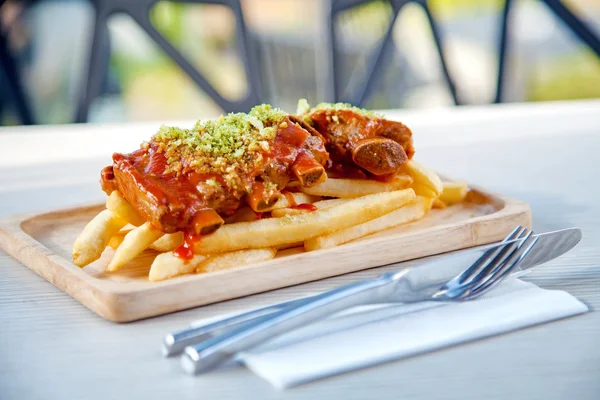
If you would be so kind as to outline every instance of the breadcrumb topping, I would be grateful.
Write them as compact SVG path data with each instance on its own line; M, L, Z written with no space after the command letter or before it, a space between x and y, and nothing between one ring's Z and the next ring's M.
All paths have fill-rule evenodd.
M339 103L329 103L323 102L312 108L310 106L306 99L301 99L298 101L297 112L298 115L310 114L311 112L318 111L337 111L350 110L360 114L366 117L375 118L381 118L381 115L372 111L357 107L347 103L337 102Z
M253 180L248 172L259 170L264 164L265 153L268 153L276 134L276 126L288 115L279 109L264 104L255 107L248 113L230 113L222 116L216 120L198 121L193 129L185 129L163 125L150 141L157 146L159 152L164 152L167 162L166 172L178 175L191 172L210 175L218 175L223 177L222 183L237 192L250 192ZM215 180L210 178L206 183L212 186L220 184Z

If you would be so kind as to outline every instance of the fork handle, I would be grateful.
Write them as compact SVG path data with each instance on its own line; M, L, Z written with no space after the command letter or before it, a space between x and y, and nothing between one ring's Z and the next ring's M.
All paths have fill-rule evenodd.
M356 306L380 301L387 297L389 291L385 289L393 280L384 278L372 279L351 284L316 295L304 303L289 306L264 318L253 320L237 328L211 338L196 345L186 347L182 356L182 366L185 371L191 374L201 373L212 369L233 356L237 352L247 349L267 340L308 324L337 312Z
M211 338L221 332L239 327L255 319L265 320L269 316L286 307L302 304L310 300L314 296L310 296L274 304L245 312L204 324L199 326L195 326L176 332L167 334L163 339L162 352L164 356L171 356L183 352L186 347Z

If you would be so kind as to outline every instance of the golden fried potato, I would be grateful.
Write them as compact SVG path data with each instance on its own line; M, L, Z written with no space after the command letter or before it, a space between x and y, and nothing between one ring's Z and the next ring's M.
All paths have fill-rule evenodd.
M303 241L309 238L330 233L377 218L403 206L415 198L415 194L412 188L390 192L378 193L351 200L344 204L325 210L319 210L305 214L280 218L263 219L256 221L225 225L213 233L205 236L199 241L194 244L194 253L199 254L219 253L249 248L262 248Z
M328 209L336 206L344 204L351 200L352 199L344 198L339 198L337 199L328 199L315 202L315 203L312 204L318 208L316 209L323 210Z
M371 234L414 221L423 218L431 207L432 199L427 197L417 196L413 201L393 211L375 219L359 224L328 234L319 236L306 240L304 243L305 250L310 251L321 249L334 247Z
M333 199L321 200L314 203L313 204L317 209L322 210L328 209L338 205L345 204L352 199L347 198L342 199ZM310 212L312 211L310 210L299 208L280 208L282 209L273 210L271 213L272 216L278 218L288 215L297 215Z
M249 207L243 207L238 209L235 213L228 217L224 217L225 224L229 224L233 223L254 221L260 219L260 214L257 213Z
M178 232L170 234L165 234L150 245L149 248L161 252L167 252L175 250L178 247L182 245L184 240L184 236L183 232Z
M111 238L122 228L127 225L127 221L121 218L108 210L103 210L88 223L74 243L72 254L74 264L80 267L83 267L100 258L101 254L107 246Z
M119 192L115 190L110 195L107 199L106 204L107 209L114 213L116 215L125 220L132 225L136 226L140 226L145 222L144 218L140 216L134 208L123 198Z
M355 198L371 194L394 191L409 187L413 180L409 175L399 175L389 182L381 182L372 180L348 179L329 179L322 183L309 188L301 187L300 189L305 193L321 196L344 198Z
M410 187L416 188L427 188L431 190L427 193L423 193L423 189L421 189L422 194L417 192L417 194L429 197L437 198L443 192L443 185L441 180L436 173L413 160L409 160L401 167L401 171L403 171L412 177L415 183Z
M455 181L457 182L443 182L443 191L439 199L448 205L459 203L465 200L468 192L468 186L466 182Z
M176 256L171 252L160 254L154 260L151 266L149 274L149 280L154 281L158 281L168 279L185 274L210 272L254 264L263 261L273 259L277 251L274 247L264 249L251 249L211 255L194 255L191 260L185 260Z
M432 208L443 209L444 209L448 206L443 201L438 198L434 199L433 200Z
M283 208L287 208L299 204L311 204L321 199L321 197L299 192L286 192L278 201L274 206L273 210Z
M411 186L417 195L434 199L438 198L438 194L433 190L429 187L422 184L414 184Z
M140 254L159 238L165 234L161 231L152 227L149 222L144 224L130 231L125 237L123 241L117 249L114 255L106 269L108 271L116 271L130 261Z
M262 249L254 249L242 250L218 254L210 256L204 261L199 264L196 269L196 273L202 273L234 268L237 267L254 264L260 262L269 260L275 257L277 249L273 248L266 248Z
M113 236L110 240L108 244L108 247L110 247L116 250L120 245L123 242L125 235L131 231L131 229L122 229Z
M191 260L185 260L176 256L171 252L159 254L154 260L149 271L149 280L154 282L164 280L178 276L188 274L195 273L197 266L207 259L208 257L204 255L194 255Z

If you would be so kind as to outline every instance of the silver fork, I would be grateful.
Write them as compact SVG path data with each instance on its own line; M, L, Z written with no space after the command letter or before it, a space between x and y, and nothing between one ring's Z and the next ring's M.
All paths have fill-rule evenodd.
M525 228L517 227L505 240L504 245L489 249L460 274L440 285L439 279L430 279L426 271L421 270L417 273L410 269L384 274L375 279L358 282L316 295L298 304L293 304L271 314L256 318L235 328L215 336L195 345L186 347L182 356L182 366L185 371L194 374L210 370L230 358L236 353L256 345L266 340L285 333L340 311L357 306L367 304L395 302L408 303L424 301L467 301L480 296L505 279L516 268L534 246L538 238Z

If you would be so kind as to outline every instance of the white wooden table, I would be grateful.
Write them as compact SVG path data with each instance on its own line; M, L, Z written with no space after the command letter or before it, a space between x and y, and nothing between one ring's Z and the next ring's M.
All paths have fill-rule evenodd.
M600 399L600 316L597 312L541 326L339 376L281 392L242 368L195 377L182 374L177 359L163 359L158 348L163 335L193 320L284 300L374 275L390 268L379 268L123 325L105 321L0 251L0 399L211 399L246 398L269 399L371 398L378 399L434 398L453 399ZM414 130L418 160L448 174L527 201L533 206L534 228L540 231L579 226L584 230L584 239L572 252L532 272L527 278L542 287L567 290L595 309L600 307L600 158L600 100L563 103L492 106L446 110L389 112L390 116L403 120ZM18 213L44 210L104 199L98 183L100 168L108 163L111 152L132 150L155 131L159 124L0 128L0 217Z

